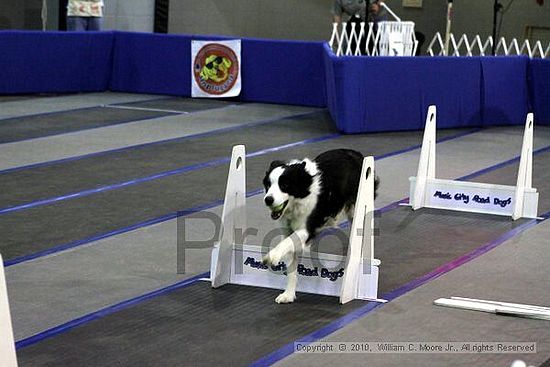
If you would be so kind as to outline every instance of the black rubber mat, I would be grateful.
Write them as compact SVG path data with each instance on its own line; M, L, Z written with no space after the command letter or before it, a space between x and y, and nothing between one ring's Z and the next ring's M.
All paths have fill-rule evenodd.
M3 235L0 241L0 249L5 259L11 259L51 248L63 244L83 239L119 229L175 212L203 205L223 198L227 175L227 164L184 173L136 185L44 206L0 215L0 231ZM409 147L419 141L421 133L410 132L408 133L390 133L356 136L344 136L331 140L297 147L252 158L247 160L247 184L249 190L254 190L262 187L261 181L268 165L273 159L288 159L307 156L312 157L329 149L345 147L360 150L366 155L373 155L377 156ZM85 175L80 175L76 180L82 180ZM203 151L194 152L200 156Z
M299 294L296 302L290 305L278 305L273 302L278 291L232 285L212 290L207 282L169 293L89 323L40 343L18 350L20 366L62 365L67 366L102 366L115 364L121 366L185 366L246 365L322 327L364 303L357 301L344 306L338 305L338 298ZM522 222L513 222L504 218L429 210L412 211L404 206L379 217L380 229L376 247L377 255L381 260L380 293L390 291L494 239Z
M154 109L171 111L186 112L193 112L217 108L225 107L229 105L236 105L241 103L236 101L213 99L202 99L180 98L163 98L155 100L116 104L118 106L123 106Z
M279 291L229 285L216 290L210 289L210 283L201 282L187 288L178 290L75 329L56 337L25 348L18 351L19 366L205 366L243 366L279 347L329 323L364 303L356 301L344 306L339 305L337 298L308 295L300 295L300 302L290 305L278 305L273 301Z
M94 128L141 120L161 117L175 114L174 113L166 112L100 107L93 107L74 110L43 114L19 117L0 120L0 143L5 143L78 131Z
M410 207L400 206L383 214L376 218L375 257L381 260L379 290L381 294L386 293L443 265L454 259L475 249L481 245L492 241L501 235L525 223L527 219L513 221L507 217L424 208L413 212ZM347 242L342 243L333 236L329 236L321 239L317 246L316 251L346 256L347 252ZM349 228L344 231L346 239L349 232Z
M327 112L322 111L297 117L286 118L259 126L251 126L205 136L177 140L121 150L110 153L92 156L87 158L50 165L8 172L0 174L0 184L5 190L0 191L0 208L22 204L41 199L126 181L158 173L227 157L231 154L232 146L239 143L246 144L247 150L251 152L335 133L332 121Z
M474 250L482 245L493 241L505 233L525 223L528 219L522 219L514 221L507 217L423 208L414 212L408 207L403 206L383 214L378 219L379 233L375 240L375 257L381 260L380 272L379 291L383 294L393 290L457 258Z

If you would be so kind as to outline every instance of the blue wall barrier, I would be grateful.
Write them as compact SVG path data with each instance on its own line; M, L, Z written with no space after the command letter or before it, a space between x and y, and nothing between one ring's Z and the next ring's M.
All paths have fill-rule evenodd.
M532 59L529 65L529 92L536 123L550 125L550 60Z
M325 45L325 72L327 80L328 107L339 130L345 133L357 133L381 131L412 130L423 128L428 105L435 104L438 108L438 124L440 128L523 124L527 113L533 110L537 124L550 124L550 60L530 59L524 56L508 57L463 57L459 58L437 57L402 57L398 58L382 57L336 57L327 45Z
M242 39L242 91L240 97L241 101L292 104L322 107L327 106L340 132L351 133L422 129L428 104L438 105L438 126L442 128L475 126L523 124L527 111L534 111L537 124L550 124L550 61L523 57L401 58L335 57L328 45L318 42ZM163 94L189 97L191 92L191 41L225 39L229 37L118 32L62 32L0 31L0 94L86 92L111 90L123 92Z
M438 126L442 128L449 127L478 126L482 124L481 105L481 68L479 60L471 58L369 57L336 57L327 46L325 60L330 111L340 130L349 133L423 129L427 106L434 104L438 106Z
M241 100L246 101L291 104L326 107L325 79L323 73L322 43L267 40L242 39L241 44L242 64L241 62L242 84ZM191 97L191 40L222 40L228 37L177 35L164 35L139 33L117 32L115 39L115 53L111 86L112 91L167 94Z
M509 57L484 57L480 58L482 70L482 85L483 125L513 125L525 122L526 115L531 109L529 98L527 73L530 59L526 56L511 56Z
M169 35L123 32L54 32L0 31L0 94L85 92L110 90L119 92L164 94L191 97L191 40L230 39L226 37L179 35ZM242 39L242 50L242 86L241 100L247 101L304 105L322 107L326 106L325 78L323 72L322 42L307 42Z
M327 105L323 55L323 42L308 42L252 39L243 39L242 44L242 79L243 86L242 101L249 101L302 105L323 107Z
M191 50L190 38L184 36L121 32L117 32L115 36L113 70L110 90L120 92L162 94L184 96L190 96L191 74L191 64L190 60Z
M74 32L0 31L0 94L13 94L51 92L91 92L108 90L111 73L113 58L112 54L114 37L114 32Z

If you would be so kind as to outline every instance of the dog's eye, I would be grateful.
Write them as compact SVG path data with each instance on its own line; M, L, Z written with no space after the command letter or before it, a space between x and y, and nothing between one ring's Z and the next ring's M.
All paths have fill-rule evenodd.
M288 188L288 184L284 181L280 182L279 183L279 187L282 191L286 191Z
M269 179L265 178L263 181L263 185L265 189L266 193L268 192L271 186L271 181L270 183Z

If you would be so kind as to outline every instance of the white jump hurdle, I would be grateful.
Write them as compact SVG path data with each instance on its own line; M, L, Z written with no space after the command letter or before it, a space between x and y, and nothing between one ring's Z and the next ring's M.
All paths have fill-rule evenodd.
M510 186L462 181L436 179L436 106L430 106L428 110L417 176L410 178L410 206L415 210L425 207L508 216L516 220L523 217L528 218L537 218L538 204L538 192L532 185L533 126L533 113L528 113L526 120L520 162L516 186Z
M299 258L297 291L339 297L342 305L354 299L370 300L384 302L377 298L378 278L380 261L374 258L374 157L366 157L363 162L359 191L349 241L347 257L324 253L313 254L306 250ZM216 288L228 283L278 289L284 289L286 284L285 265L270 267L262 264L261 260L268 250L256 245L245 245L241 235L246 228L246 201L245 190L246 184L245 147L241 145L233 147L222 216L222 226L218 243L213 248L211 262L211 279L212 287Z
M0 254L0 366L5 367L17 367L17 363L14 338L10 313L4 269L2 256Z

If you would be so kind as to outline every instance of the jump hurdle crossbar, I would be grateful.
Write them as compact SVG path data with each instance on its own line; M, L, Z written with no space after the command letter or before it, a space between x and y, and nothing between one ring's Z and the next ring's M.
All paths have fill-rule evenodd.
M436 178L436 106L429 106L417 174L415 177L410 177L410 206L415 210L425 207L470 212L509 216L514 220L521 218L537 218L538 204L538 191L532 187L532 170L534 118L532 112L527 115L524 131L523 140L516 186L511 186L441 179Z
M340 303L344 304L354 299L359 299L386 302L378 298L378 278L380 261L374 258L374 157L366 157L363 162L361 178L350 235L347 256L323 253L313 253L306 249L298 258L298 282L297 291L301 292L340 297ZM216 288L227 283L285 290L286 282L286 266L283 262L276 266L267 266L262 264L262 257L269 249L256 245L245 244L241 235L246 228L246 201L245 146L239 145L233 148L227 183L219 241L213 247L211 261L211 287Z
M15 344L9 305L5 275L2 256L0 254L0 366L5 367L17 367L17 362Z

